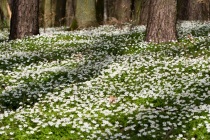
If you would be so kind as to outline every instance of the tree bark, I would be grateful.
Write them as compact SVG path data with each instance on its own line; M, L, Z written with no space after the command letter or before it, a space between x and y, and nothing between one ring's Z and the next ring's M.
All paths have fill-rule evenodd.
M116 6L115 4L116 8L115 6L116 14L116 16L117 20L121 22L121 23L128 22L131 20L131 7L132 1L130 0L116 0Z
M104 0L104 17L103 15L104 19L104 23L106 23L108 19L108 6L107 8L108 1L106 0Z
M187 9L189 1L190 0L177 0L177 19L182 20L188 20L188 7Z
M102 24L104 21L104 0L96 0L96 18L98 22L98 23Z
M40 12L41 21L40 25L45 28L47 27L51 27L55 25L55 9L56 1L54 0L55 1L49 0L39 0L41 1L40 4L41 5Z
M66 0L66 16L65 14L66 20L66 26L70 26L72 22L75 17L75 0Z
M141 6L140 17L140 25L147 25L148 18L149 16L150 4L150 0L142 0Z
M109 18L117 17L116 16L115 10L116 0L105 0L107 1L107 6L106 4L107 7L107 11L108 19L109 21Z
M96 18L96 5L95 0L76 0L76 18L78 26L78 28L84 28L93 26L97 26L98 24Z
M177 3L176 0L151 0L150 3L150 11L148 20L147 24L146 37L146 41L151 41L157 43L164 42L168 42L173 40L177 40L176 31L176 7Z
M210 11L209 7L210 5L210 1L208 0L189 0L188 5L188 19L191 20L209 20L210 15Z
M140 22L140 17L142 4L142 0L133 0L132 3L132 19L134 24L139 24Z
M69 3L65 1L67 0L41 0L41 6L40 10L41 12L40 18L41 16L41 24L44 28L49 27L60 26L64 25L64 23L68 20L70 19L65 16L69 16L66 9L68 7L65 5ZM69 10L71 7L68 8L68 9ZM70 0L72 1L74 0Z
M66 0L57 0L56 5L56 10L55 14L56 12L55 17L55 26L60 26L64 25L65 21L65 12L66 4Z
M39 20L38 16L39 10L39 0L14 0L13 3L12 12L11 25L9 39L11 40L25 37L26 36L30 36L39 34Z

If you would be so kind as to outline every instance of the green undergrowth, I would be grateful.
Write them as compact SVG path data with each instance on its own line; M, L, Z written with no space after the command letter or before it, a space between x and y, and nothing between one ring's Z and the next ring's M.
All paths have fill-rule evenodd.
M195 28L193 27L189 29L183 26L179 30L179 41L175 42L155 44L154 43L144 42L145 28L141 26L130 29L126 27L120 29L113 26L103 26L80 31L44 33L38 36L8 42L4 41L0 43L0 139L30 140L34 139L47 140L78 140L97 139L162 140L206 140L210 139L210 97L209 93L210 81L209 76L210 40L206 31L207 26L202 24ZM192 39L185 36L188 32L192 34Z

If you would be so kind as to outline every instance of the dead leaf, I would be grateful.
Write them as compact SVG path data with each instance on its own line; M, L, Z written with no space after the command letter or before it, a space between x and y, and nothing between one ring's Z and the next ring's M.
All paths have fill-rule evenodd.
M110 103L114 103L116 100L118 98L112 95L110 96L109 97L109 101Z

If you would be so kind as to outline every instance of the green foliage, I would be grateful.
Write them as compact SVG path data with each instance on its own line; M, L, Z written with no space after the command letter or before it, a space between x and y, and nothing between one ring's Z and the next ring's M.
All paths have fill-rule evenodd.
M70 29L66 29L69 31L73 31L77 29L78 28L78 24L76 20L77 19L73 19L71 24L69 28Z
M154 44L143 41L145 34L141 27L135 28L131 30L127 28L117 29L112 26L102 26L102 27L70 32L56 32L52 34L47 34L15 41L0 43L0 139L7 139L28 140L37 139L67 140L104 139L126 139L135 140L140 139L149 140L172 139L170 140L183 139L209 139L210 135L209 104L210 104L209 91L209 52L210 40L206 35L197 37L193 36L193 39L186 38L182 38L177 42Z

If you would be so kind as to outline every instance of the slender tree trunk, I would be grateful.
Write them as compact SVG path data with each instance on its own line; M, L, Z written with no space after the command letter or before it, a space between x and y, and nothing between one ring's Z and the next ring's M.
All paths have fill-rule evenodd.
M141 7L141 9L140 14L141 12L140 17L140 24L143 25L147 25L148 18L149 16L150 4L150 0L142 0Z
M8 3L10 7L11 10L12 8L12 1L14 0L7 0Z
M177 3L176 0L151 0L150 3L150 12L147 25L146 37L146 41L150 41L158 43L163 42L168 42L173 40L177 40L176 33L176 7Z
M76 0L76 18L78 25L79 28L83 28L87 27L96 26L98 25L96 18L96 7L95 2L97 1L93 0Z
M106 23L108 19L108 10L107 6L108 2L107 0L104 0L104 23Z
M66 0L66 16L65 14L66 20L66 26L70 26L72 22L75 17L75 0Z
M56 5L55 23L56 26L60 26L64 25L65 21L65 12L66 4L66 0L57 0Z
M208 14L208 20L210 20L210 1L208 1L208 6L209 4L208 9L209 13Z
M0 9L0 28L3 27L9 27L10 26L11 12L10 7L7 1L8 0L1 0Z
M14 0L13 3L12 11L11 26L9 38L11 40L25 37L26 36L30 36L39 34L39 20L38 16L39 10L39 0Z
M51 11L52 13L51 8L51 0L40 0L40 6L41 4L40 8L41 6L40 10L40 14L41 20L40 26L44 27L44 28L52 26L52 24L51 20L52 22L51 18L52 20Z
M53 27L55 24L56 7L56 0L39 0L41 1L40 4L41 5L40 8L40 13L41 21L40 25L45 28L48 27Z
M107 2L107 6L106 4L107 10L108 20L111 18L116 17L115 9L116 1L117 0L106 0Z
M96 18L98 22L98 23L102 24L104 20L104 0L96 0Z
M140 22L140 17L142 4L142 0L133 0L132 3L132 11L133 9L132 14L132 19L135 24L139 24Z
M51 22L52 22L51 26L54 27L56 24L56 13L57 15L56 11L57 5L57 0L51 0L51 5L50 3L51 7L51 16L50 14L51 18Z

